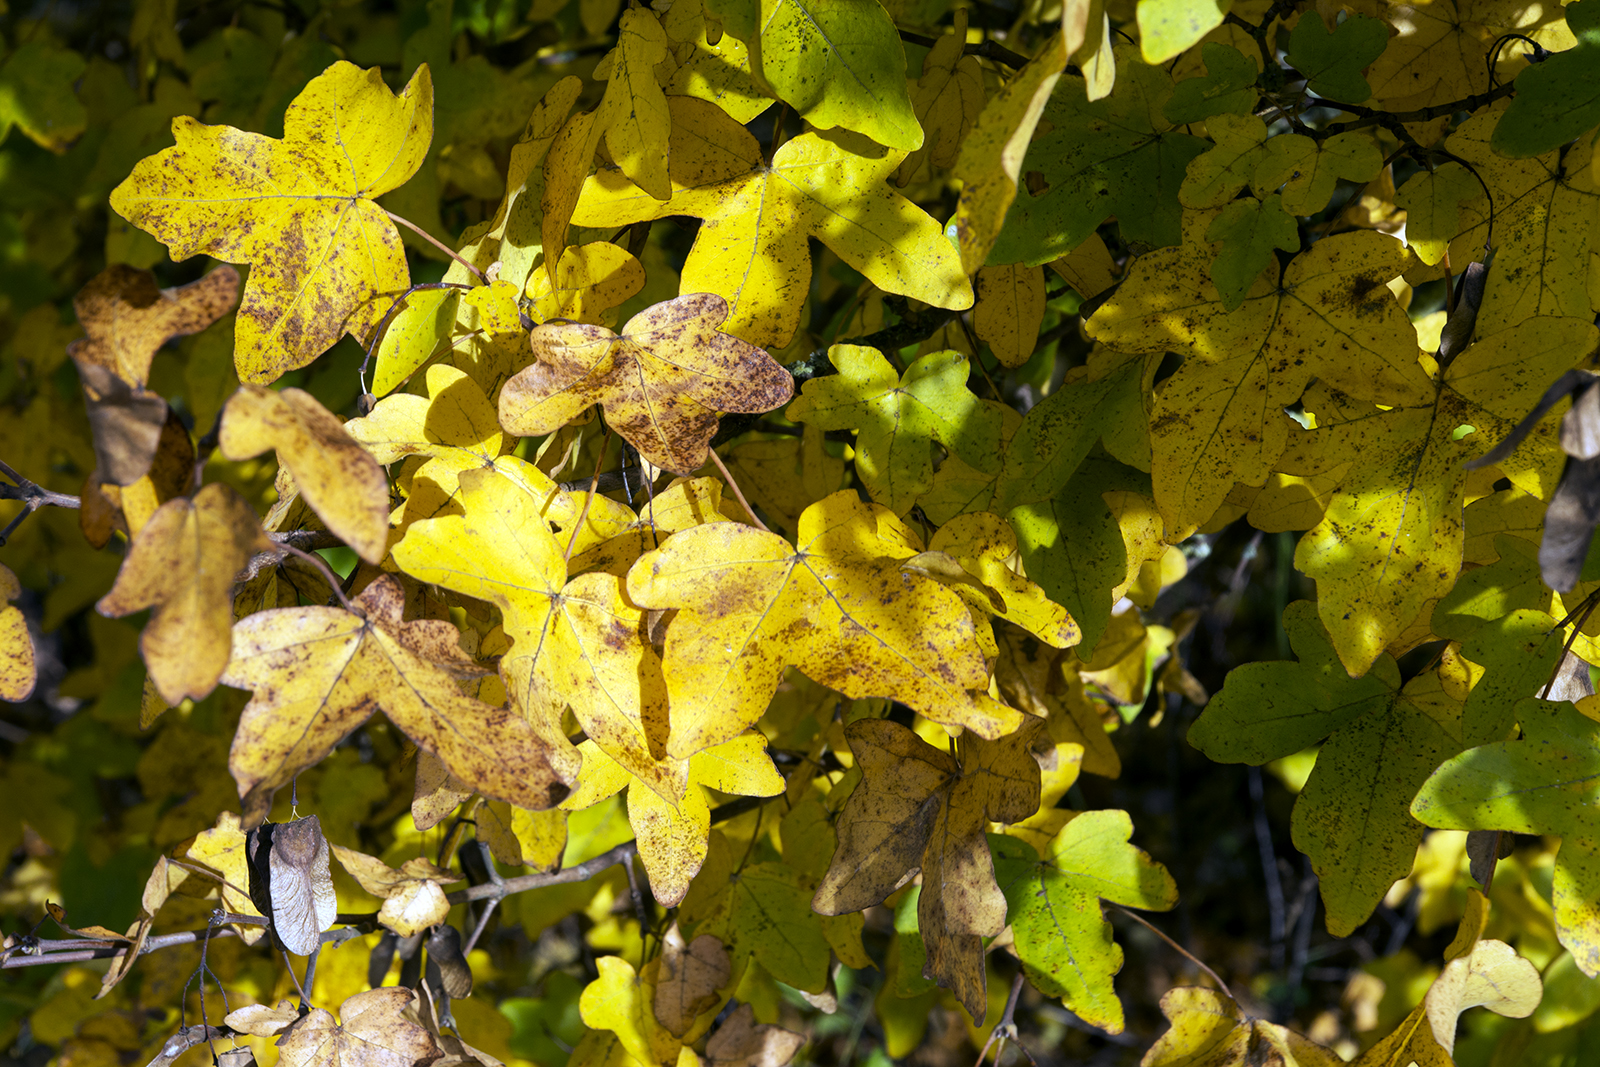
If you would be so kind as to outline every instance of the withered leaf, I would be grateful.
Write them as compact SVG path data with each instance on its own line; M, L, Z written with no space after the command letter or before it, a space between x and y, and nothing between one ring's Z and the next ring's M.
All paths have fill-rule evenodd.
M227 459L244 460L275 449L280 463L290 471L303 499L326 525L363 559L376 565L385 556L390 504L387 478L378 461L349 435L341 422L307 392L291 388L279 392L255 385L244 385L228 402L222 417L218 448Z
M254 552L269 546L253 508L229 485L214 483L203 487L193 499L177 498L162 505L136 535L111 591L96 604L101 614L116 619L150 607L154 609L139 643L150 675L161 697L171 706L187 697L200 701L214 689L230 658L233 579Z
M236 1031L259 1037L275 1037L300 1017L290 1000L279 1000L275 1008L264 1004L247 1005L231 1012L224 1019L225 1024Z
M697 1017L718 1003L720 989L730 981L731 966L727 950L717 938L709 934L701 934L686 944L676 922L667 931L663 940L660 970L653 1000L655 1018L675 1036L681 1039L693 1025Z
M258 825L269 809L273 792L320 759L380 707L414 743L440 757L453 774L477 791L527 809L544 810L564 799L569 787L551 763L549 749L518 714L464 696L444 664L470 673L478 668L459 648L456 628L441 620L403 621L404 594L398 579L386 574L369 585L355 602L365 618L335 607L276 608L249 616L234 625L233 655L222 681L256 693L244 710L230 753L230 768L240 789L244 825Z
M531 332L535 361L508 381L500 394L500 424L511 433L529 437L554 432L596 403L603 406L608 424L655 466L686 475L703 465L721 412L761 413L783 406L793 394L793 379L767 352L716 328L727 318L727 302L714 294L692 294L654 305L631 318L619 335L601 326L572 323L545 323Z
M331 876L328 843L321 830L319 818L315 815L285 823L267 824L250 832L248 847L252 898L260 909L271 917L273 933L287 950L307 957L318 950L321 933L332 926L337 914L337 902Z
M706 1046L707 1059L711 1067L785 1067L806 1042L803 1035L772 1025L755 1023L753 1008L748 1004L741 1004L709 1039Z
M426 1028L402 1014L412 1003L414 995L410 988L384 987L355 994L341 1006L342 1022L336 1022L330 1012L317 1008L293 1025L278 1043L282 1067L416 1067L434 1062L442 1054L436 1041Z
M137 481L150 467L168 414L165 400L146 388L150 364L157 350L170 339L202 331L233 308L238 299L239 275L232 267L222 266L187 286L161 290L150 272L115 263L93 279L75 296L74 307L87 336L72 343L68 350L79 371L86 396L97 461L104 482L125 486Z
M845 733L863 776L838 820L839 847L812 903L822 915L842 915L880 903L920 867L924 880L918 903L919 928L928 954L923 975L951 989L975 1020L984 1017L986 1007L981 938L999 934L1006 924L1006 898L997 883L985 833L989 821L1019 822L1034 814L1040 803L1041 777L1030 748L1043 732L1043 722L1032 720L1018 731L991 743L969 732L961 738L960 759L930 745L904 726L885 720L863 719L846 726Z

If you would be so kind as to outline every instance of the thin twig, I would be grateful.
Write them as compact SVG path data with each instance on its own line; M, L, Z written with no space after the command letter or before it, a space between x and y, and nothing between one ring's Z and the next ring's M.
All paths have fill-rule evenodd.
M492 882L448 894L446 899L453 905L475 900L501 900L510 895L547 886L584 881L617 864L630 862L637 851L636 842L629 840L585 862L558 872L547 874L532 874L506 879L497 884Z
M750 516L754 525L764 532L771 532L749 504L738 485L718 454L712 448L709 452L710 457L721 473L726 483L732 490L738 501Z
M1160 929L1138 914L1120 905L1112 904L1113 908L1144 926L1159 937L1171 947L1193 963L1216 982L1223 993L1231 999L1234 999L1230 989L1217 973Z
M305 551L344 546L345 542L335 534L322 530L294 530L296 531L269 532L266 537L277 545L288 545ZM243 583L255 578L265 567L280 563L284 554L275 547L257 552L235 577L235 583Z
M394 222L408 228L470 271L479 280L480 284L487 284L487 280L482 272L472 263L412 222L392 212L386 211L386 215Z
M341 580L331 569L325 560L314 552L305 551L287 543L282 543L277 546L281 552L294 555L315 566L322 574L345 609L353 614L364 617L364 612L360 611L348 598L341 587Z
M0 533L0 547L4 546L13 532L27 516L45 506L55 506L75 509L81 507L81 498L48 490L21 475L4 463L0 461L0 472L16 484L10 486L0 483L0 499L10 499L24 501L25 507Z

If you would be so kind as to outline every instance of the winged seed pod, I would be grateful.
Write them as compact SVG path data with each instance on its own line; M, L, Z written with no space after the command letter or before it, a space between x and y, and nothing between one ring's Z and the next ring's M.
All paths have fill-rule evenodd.
M271 916L274 935L284 948L298 955L309 956L318 950L321 933L332 926L337 917L337 903L331 876L329 847L315 815L285 823L267 824L250 833L247 848L251 871L251 895L259 910Z
M1563 416L1559 440L1568 457L1558 484L1547 508L1539 556L1542 580L1557 592L1569 592L1579 581L1595 527L1600 523L1600 389L1595 389L1596 374L1576 368L1565 373L1546 392L1534 408L1497 447L1465 465L1469 471L1507 459L1535 424L1560 400L1572 395L1572 408Z

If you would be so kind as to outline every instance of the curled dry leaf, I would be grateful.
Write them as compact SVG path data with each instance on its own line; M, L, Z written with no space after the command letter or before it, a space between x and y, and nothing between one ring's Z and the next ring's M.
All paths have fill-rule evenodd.
M449 665L465 670L477 668L458 646L459 633L443 620L403 621L404 594L398 579L386 574L370 584L354 602L365 618L335 607L274 608L247 617L235 625L233 657L222 681L255 692L244 711L230 752L230 766L244 803L243 824L256 826L266 816L275 790L321 759L380 707L414 743L440 757L459 779L479 792L535 811L550 808L567 796L568 786L551 762L549 747L518 714L466 697L439 660L453 652Z
M318 950L321 933L332 926L337 914L337 902L331 877L329 847L316 815L285 823L264 825L249 833L247 849L251 873L251 895L258 908L271 916L273 933L286 949L298 955L309 956Z
M174 261L200 253L252 266L235 327L235 361L241 381L266 383L315 359L347 331L360 338L383 317L390 295L406 290L410 277L397 229L373 199L404 184L422 164L432 138L433 91L428 65L422 64L398 98L384 83L380 71L338 61L311 81L286 109L283 140L181 117L173 121L174 146L142 160L110 196L111 209L167 245Z
M385 899L378 916L378 923L404 937L413 936L444 921L450 911L450 904L436 882L423 880L403 882Z
M8 603L0 608L0 700L19 702L30 696L36 683L37 672L34 648L22 610ZM9 602L21 596L21 586L15 575L8 567L0 563L0 602Z
M710 1067L785 1067L805 1043L805 1036L774 1025L755 1023L753 1008L748 1004L741 1004L706 1043L706 1054Z
M347 433L342 423L307 392L291 388L278 392L254 385L244 385L229 401L223 413L218 448L227 459L245 460L272 449L293 477L301 496L326 525L363 559L376 565L385 555L389 510L388 481L379 462Z
M601 326L550 322L533 329L531 337L535 361L508 381L500 394L500 420L507 431L524 437L554 432L596 403L603 406L608 424L657 467L687 475L705 463L721 412L761 413L783 406L793 393L793 378L763 350L718 329L728 315L727 303L719 296L700 292L657 304L632 317L619 335Z
M139 643L151 678L162 698L171 706L186 698L201 700L214 689L230 658L234 578L254 552L270 546L253 509L231 486L215 483L203 487L192 500L181 498L165 502L135 536L112 590L96 604L101 614L116 619L152 607L152 615Z
M236 1031L258 1037L276 1037L301 1016L289 1000L283 999L273 1007L263 1004L248 1005L230 1012L224 1019L225 1024Z
M378 918L380 924L404 937L410 937L444 920L450 909L440 886L461 880L460 875L442 868L421 857L410 859L398 870L371 856L333 844L332 851L346 871L352 875L365 891L384 900Z
M103 481L124 487L138 481L151 466L168 413L166 401L146 388L150 364L157 350L170 339L202 331L231 310L238 299L239 275L232 267L222 266L190 285L160 290L152 273L116 263L92 279L75 297L74 307L87 335L67 348L79 371L87 402L97 464Z
M412 1005L414 994L409 988L384 987L359 993L343 1002L340 1023L324 1009L314 1009L291 1027L278 1043L282 1067L419 1067L440 1058L441 1052L435 1039L426 1028L402 1014Z

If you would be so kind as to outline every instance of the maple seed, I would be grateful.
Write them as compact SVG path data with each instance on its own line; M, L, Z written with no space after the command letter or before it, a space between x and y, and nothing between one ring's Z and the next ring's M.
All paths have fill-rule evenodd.
M337 914L337 902L331 877L328 843L322 833L319 818L315 815L285 823L263 825L249 834L250 894L260 910L271 917L274 936L286 950L307 957L318 950L321 933L332 926Z

